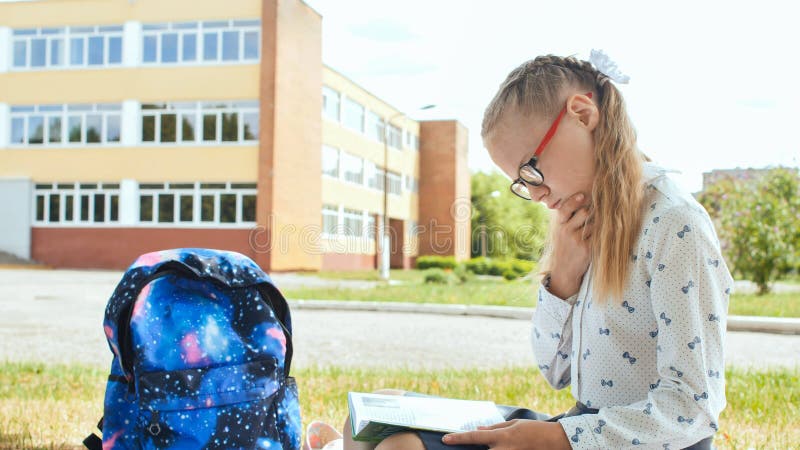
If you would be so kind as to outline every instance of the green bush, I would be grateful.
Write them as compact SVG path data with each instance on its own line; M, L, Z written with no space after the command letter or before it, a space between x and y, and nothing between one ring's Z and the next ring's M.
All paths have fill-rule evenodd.
M453 270L453 275L457 278L460 283L464 283L472 279L474 276L472 272L468 270L465 264L460 264Z
M427 269L424 273L424 283L445 284L449 284L451 280L451 275L442 269L438 268Z
M491 260L487 258L483 257L477 257L469 260L464 263L465 269L474 274L479 275L487 275L489 268Z
M506 277L507 272L515 273L515 278L521 277L527 275L535 269L536 263L532 261L520 259L494 259L482 257L477 257L465 262L464 267L469 271L477 275L489 275Z
M416 261L416 265L417 269L422 270L433 268L448 269L452 270L456 268L457 262L453 256L425 255L427 256L419 256Z
M502 275L504 279L509 280L513 280L517 278L519 278L519 274L513 270L511 269L506 269L508 270L504 271Z
M536 262L526 260L518 259L514 259L510 261L512 270L516 273L521 277L527 275L533 271L536 266Z
M505 261L492 261L489 266L488 274L495 276L502 276L507 271L513 271L509 262Z

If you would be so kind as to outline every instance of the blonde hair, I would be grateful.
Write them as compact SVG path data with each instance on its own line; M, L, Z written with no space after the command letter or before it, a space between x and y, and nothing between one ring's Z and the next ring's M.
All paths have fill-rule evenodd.
M482 138L486 138L510 108L527 116L532 115L538 118L555 118L571 94L593 92L599 106L600 120L594 131L595 145L594 155L596 172L592 190L589 220L592 224L591 253L593 295L602 304L608 299L621 299L628 278L628 274L641 226L644 191L642 184L642 162L649 159L637 149L635 131L628 116L622 95L606 76L597 70L589 63L575 58L546 55L524 63L510 73L485 111L482 127ZM540 266L544 274L559 269L549 266L555 234L551 230Z

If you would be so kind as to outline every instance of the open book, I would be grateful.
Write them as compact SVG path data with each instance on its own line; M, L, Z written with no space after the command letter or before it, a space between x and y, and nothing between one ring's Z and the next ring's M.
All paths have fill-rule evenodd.
M393 434L413 429L446 432L457 432L474 430L479 426L486 426L505 421L493 402L462 400L434 397L399 396L350 392L348 398L353 440L378 442Z

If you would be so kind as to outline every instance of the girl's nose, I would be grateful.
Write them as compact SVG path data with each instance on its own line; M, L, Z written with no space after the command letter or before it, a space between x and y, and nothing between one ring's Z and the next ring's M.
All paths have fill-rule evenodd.
M539 202L550 193L549 189L546 185L534 186L529 184L525 184L530 194L533 201Z

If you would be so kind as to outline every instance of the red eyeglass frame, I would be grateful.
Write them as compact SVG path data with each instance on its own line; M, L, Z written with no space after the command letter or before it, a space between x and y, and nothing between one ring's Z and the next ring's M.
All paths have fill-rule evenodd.
M547 144L552 138L556 131L560 122L564 115L566 111L566 104L562 109L557 117L543 138L541 142L534 153L534 158L538 159L538 156L543 152L544 148ZM591 99L592 97L592 91L584 94Z

